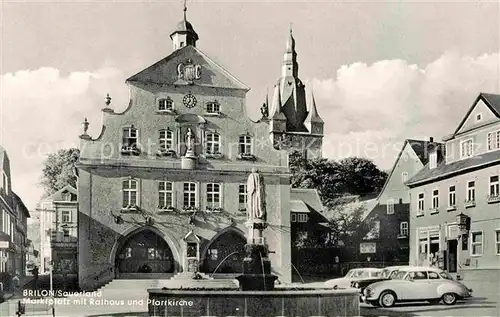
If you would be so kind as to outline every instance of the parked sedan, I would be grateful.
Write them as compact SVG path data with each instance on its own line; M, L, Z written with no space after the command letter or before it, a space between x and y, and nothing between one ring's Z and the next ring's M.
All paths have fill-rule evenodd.
M391 266L383 269L381 274L380 277L370 277L353 279L351 282L351 287L360 289L360 292L364 292L363 291L367 286L376 282L383 281L389 279L393 278L392 277L399 269L409 267L407 266Z
M465 285L455 280L446 272L437 268L427 267L407 267L399 269L392 279L374 283L365 288L362 300L375 306L391 307L397 302L424 301L428 301L432 303L438 303L442 300L445 305L454 305L458 299L464 299L471 296L472 289L468 289Z
M380 278L382 275L382 269L376 268L357 268L349 270L345 276L341 278L332 279L325 282L325 287L337 289L335 288L347 288L351 287L351 281L358 279Z

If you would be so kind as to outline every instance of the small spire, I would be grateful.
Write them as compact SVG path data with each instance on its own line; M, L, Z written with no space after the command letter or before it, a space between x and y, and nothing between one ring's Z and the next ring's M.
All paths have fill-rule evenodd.
M292 34L292 22L290 22L289 30L290 34L291 36Z
M87 133L89 125L88 119L85 117L83 124L82 122L83 126L83 135L87 135Z
M311 90L311 104L310 109L308 115L306 119L306 122L313 122L322 123L324 122L319 115L317 109L313 91Z
M184 21L187 21L186 12L187 14L187 7L186 0L184 0L184 10L183 8L184 14Z

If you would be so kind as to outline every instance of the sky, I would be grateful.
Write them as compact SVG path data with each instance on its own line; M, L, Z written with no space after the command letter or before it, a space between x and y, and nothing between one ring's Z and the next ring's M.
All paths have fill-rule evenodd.
M451 133L480 92L500 93L500 6L498 1L370 1L189 1L187 16L199 35L198 47L252 89L247 93L247 109L255 120L266 94L278 79L289 28L293 28L299 65L299 75L309 91L313 91L319 113L325 121L324 156L333 159L354 156L370 157L382 170L390 169L405 138L441 138ZM77 147L85 116L90 121L89 134L97 136L101 128L101 109L107 92L111 95L113 108L118 112L126 108L128 95L125 79L172 53L172 44L169 35L182 16L183 1L4 1L0 2L0 143L10 156L13 188L30 209L34 208L43 192L40 181L43 162L47 154L62 148Z

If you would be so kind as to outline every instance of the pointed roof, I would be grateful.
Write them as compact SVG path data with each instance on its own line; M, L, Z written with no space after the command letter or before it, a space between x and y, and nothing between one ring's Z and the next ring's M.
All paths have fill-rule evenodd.
M402 156L407 145L409 145L415 153L420 161L424 167L428 163L429 159L430 149L436 146L440 146L443 144L424 140L406 139L400 151L386 180L377 198L377 201L383 193L385 189L390 181L396 167L399 161Z
M281 95L280 88L280 84L279 82L275 85L274 90L273 99L271 111L271 118L273 119L277 119L286 120L286 118L282 110L281 98L280 93Z
M42 199L45 201L63 201L63 199L62 194L68 192L73 195L77 196L77 190L72 186L68 184L59 190L47 197L48 198Z
M479 101L482 100L486 105L494 114L496 117L500 118L500 95L487 93L483 93L481 92L471 106L451 137L451 138L455 136L460 130L465 123L470 114L474 109Z
M309 122L324 123L324 122L319 115L317 111L316 104L313 92L311 92L311 103L310 110L306 118L305 122Z
M243 90L247 91L251 89L239 80L197 48L191 45L189 45L174 51L168 56L127 79L126 82L131 83L137 82L140 83L149 83L161 85L188 85L188 83L178 77L178 66L182 63L192 62L193 64L201 66L201 78L194 80L194 85L208 87L212 87Z

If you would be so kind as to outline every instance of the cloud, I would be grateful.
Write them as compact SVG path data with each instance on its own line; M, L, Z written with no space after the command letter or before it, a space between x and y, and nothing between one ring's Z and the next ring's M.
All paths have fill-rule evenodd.
M24 70L0 75L2 93L0 108L0 143L7 151L11 161L11 169L13 188L25 202L29 208L33 208L44 191L39 184L43 162L47 154L62 148L77 147L79 143L78 135L82 133L82 122L86 116L90 122L89 132L93 135L97 135L101 128L100 110L103 106L106 93L111 94L115 108L122 109L126 108L128 95L124 81L124 77L120 71L110 67L103 67L94 71L73 72L68 74L62 74L59 70L47 67L34 70Z
M488 54L472 57L449 52L424 67L420 67L401 60L384 60L371 64L357 63L342 66L337 72L336 78L312 80L319 112L325 121L324 155L328 157L342 158L353 154L371 158L384 169L391 167L396 156L406 138L427 138L431 136L439 139L452 132L480 92L498 93L500 88L499 71L500 54Z

